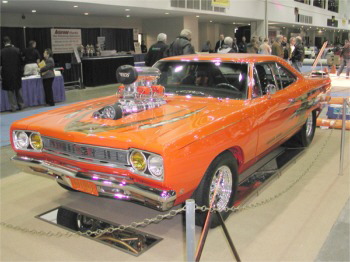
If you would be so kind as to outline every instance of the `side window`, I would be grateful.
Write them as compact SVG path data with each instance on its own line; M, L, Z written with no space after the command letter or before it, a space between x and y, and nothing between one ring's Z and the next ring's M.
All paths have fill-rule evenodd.
M296 81L296 77L284 67L277 63L276 64L276 70L277 68L276 79L279 84L281 90L287 87Z
M255 69L257 73L260 83L262 91L262 94L265 95L266 93L266 89L267 85L271 84L277 87L278 89L278 86L276 82L275 77L274 75L276 70L275 67L274 63L260 63L255 65Z
M256 68L254 68L253 73L253 77L254 79L252 93L252 98L256 98L262 96L262 92L260 80L257 72Z

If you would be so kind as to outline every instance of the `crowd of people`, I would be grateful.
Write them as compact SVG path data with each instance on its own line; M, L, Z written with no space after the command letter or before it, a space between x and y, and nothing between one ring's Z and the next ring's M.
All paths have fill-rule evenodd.
M39 75L40 73L43 83L46 104L50 106L55 106L53 95L52 84L55 76L54 71L54 61L52 57L53 54L50 48L45 49L42 60L36 46L36 41L30 40L27 47L22 51L11 43L11 39L6 36L3 39L4 48L1 51L1 67L2 89L7 91L8 97L12 113L17 110L21 110L25 107L20 90L22 86L22 76Z

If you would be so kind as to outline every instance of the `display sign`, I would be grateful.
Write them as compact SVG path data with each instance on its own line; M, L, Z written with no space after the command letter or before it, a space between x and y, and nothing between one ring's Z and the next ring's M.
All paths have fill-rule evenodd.
M134 42L135 55L136 54L141 54L142 53L141 48L141 46L139 42Z
M230 7L230 0L212 0L212 6L223 7Z
M99 45L101 50L105 50L105 37L104 36L101 36L97 37L97 42Z
M71 53L74 51L74 47L80 46L82 44L81 33L81 29L51 29L51 37L52 49L53 53Z

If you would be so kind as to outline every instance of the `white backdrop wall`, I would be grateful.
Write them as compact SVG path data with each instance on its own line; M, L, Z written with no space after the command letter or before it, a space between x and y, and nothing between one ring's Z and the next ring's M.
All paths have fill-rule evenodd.
M183 28L183 18L181 17L175 17L173 18L165 18L167 19L162 18L144 19L143 22L143 32L146 36L146 44L148 48L157 41L157 36L159 33L163 33L167 34L167 43L170 44L178 36Z

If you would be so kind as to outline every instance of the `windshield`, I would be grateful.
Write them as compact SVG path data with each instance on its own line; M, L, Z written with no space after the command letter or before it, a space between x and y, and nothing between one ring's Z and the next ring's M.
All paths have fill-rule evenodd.
M196 62L192 61L159 61L153 66L158 68L162 72L158 83L164 86L166 93L172 93L180 95L187 95L236 99L246 99L247 95L247 88L248 64L244 63L236 63L230 62L224 63L216 61L200 61Z

